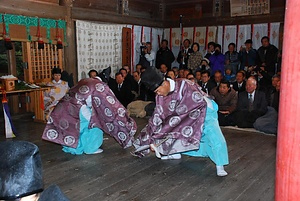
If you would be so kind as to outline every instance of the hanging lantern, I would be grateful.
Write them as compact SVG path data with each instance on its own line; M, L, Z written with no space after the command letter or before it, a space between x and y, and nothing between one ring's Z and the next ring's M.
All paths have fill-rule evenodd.
M57 20L56 23L56 35L57 45L57 49L63 49L63 44L59 33L58 22Z
M13 48L13 46L10 38L6 31L6 26L5 24L4 15L2 15L2 19L3 23L2 22L3 28L3 37L5 48L8 50L12 50Z
M38 43L38 49L44 49L44 42L41 35L40 30L40 20L38 19L37 33Z

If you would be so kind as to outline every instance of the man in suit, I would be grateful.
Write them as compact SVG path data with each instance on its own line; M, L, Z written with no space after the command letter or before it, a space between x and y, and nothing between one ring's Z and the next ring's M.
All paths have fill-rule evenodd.
M203 91L208 94L209 94L212 89L217 86L217 85L213 83L210 79L210 72L207 70L205 70L201 72L201 81L197 83L201 86L202 90Z
M180 69L187 69L188 60L191 53L193 53L193 51L190 47L190 41L189 39L185 39L183 43L183 49L180 51L179 52L177 57L177 61L180 65Z
M151 91L148 89L147 88L141 81L141 75L138 71L134 71L136 72L133 72L133 76L135 81L136 81L138 87L137 96L138 94L137 99L137 100L148 101L155 101L155 93Z
M242 92L246 90L245 85L246 87L245 75L246 77L245 71L241 70L236 74L236 80L237 81L233 82L233 86L232 86L234 90L238 92L238 93Z
M124 107L128 107L126 106L133 100L135 96L131 91L131 87L129 83L124 81L124 77L123 77L122 73L119 72L115 74L115 78L116 82L115 87L112 88L112 90L117 98L121 103Z
M265 94L257 89L257 82L255 78L253 77L249 77L246 83L246 91L240 93L238 99L238 106L236 116L236 123L238 127L245 128L249 128L253 127L253 123L255 122L257 118L263 116L267 111L267 103Z

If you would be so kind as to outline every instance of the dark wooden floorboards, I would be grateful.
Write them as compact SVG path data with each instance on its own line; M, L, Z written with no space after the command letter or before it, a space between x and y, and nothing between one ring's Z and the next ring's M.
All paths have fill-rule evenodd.
M217 177L214 164L207 158L198 158L183 156L181 160L161 161L152 154L140 159L130 156L131 149L123 150L113 139L106 135L102 147L105 152L95 155L85 155L75 156L62 152L61 146L41 140L41 137L45 124L35 123L30 118L14 118L14 123L18 132L18 136L12 140L25 140L33 142L39 146L43 164L45 188L52 184L57 184L72 201L114 201L121 200L144 201L207 201L269 201L274 200L274 193L276 146L276 137L252 132L241 131L227 128L222 128L228 147L230 163L225 169L230 174L226 177ZM1 141L5 140L3 120L0 120ZM140 130L146 123L147 119L136 119Z

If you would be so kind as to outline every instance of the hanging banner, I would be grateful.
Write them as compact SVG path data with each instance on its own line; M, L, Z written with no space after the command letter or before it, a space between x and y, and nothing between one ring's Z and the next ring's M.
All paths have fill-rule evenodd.
M223 45L222 50L223 48L223 55L227 50L228 52L228 45L231 43L236 43L236 39L237 27L236 25L228 25L230 26L225 26L224 31L224 36Z
M253 31L252 35L253 47L254 49L258 49L261 45L261 38L264 36L268 36L268 24L266 23L262 24L253 24Z
M271 23L270 26L270 31L269 29L270 35L270 43L277 47L278 49L279 45L279 33L280 23L278 22L276 23Z
M171 39L172 45L171 43L172 47L180 47L181 37L181 33L180 28L172 28Z
M239 51L241 47L241 45L242 47L247 39L251 39L251 26L250 24L248 25L239 25L238 28L238 33L237 44L236 48L237 46L237 51Z
M223 45L224 34L223 29L224 31L224 27L222 26L218 26L217 31L218 32L217 35L217 43L221 45Z

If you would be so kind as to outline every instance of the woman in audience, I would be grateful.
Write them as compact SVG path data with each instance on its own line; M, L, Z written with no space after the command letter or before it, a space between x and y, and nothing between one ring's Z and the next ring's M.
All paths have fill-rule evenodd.
M198 68L201 64L202 59L202 55L199 51L199 44L197 43L193 43L192 47L193 53L190 54L188 62L188 69L189 69L193 72L195 72L196 68Z
M238 98L236 91L232 89L231 89L229 81L223 80L221 80L220 85L212 90L210 94L210 95L214 96L215 100L219 107L218 116L218 118L220 126L231 126L235 125L233 116L234 111L236 110Z

